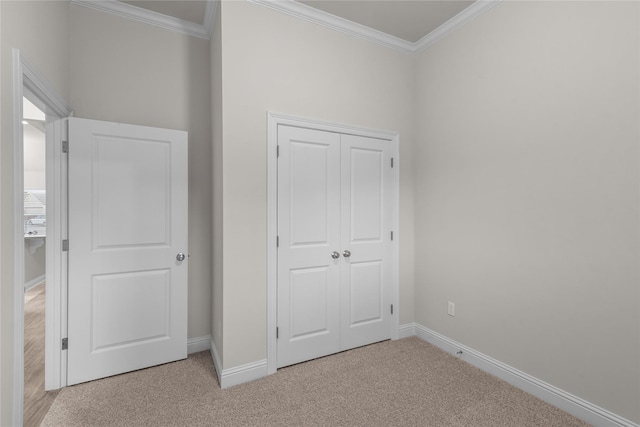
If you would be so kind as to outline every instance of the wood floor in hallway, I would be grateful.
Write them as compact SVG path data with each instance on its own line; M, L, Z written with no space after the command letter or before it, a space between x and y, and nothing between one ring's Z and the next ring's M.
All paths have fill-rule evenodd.
M44 362L45 344L45 284L41 283L25 293L24 318L25 329L24 334L24 364L25 368L24 377L24 427L38 427L44 418L58 394L58 390L48 392L44 391L45 366Z

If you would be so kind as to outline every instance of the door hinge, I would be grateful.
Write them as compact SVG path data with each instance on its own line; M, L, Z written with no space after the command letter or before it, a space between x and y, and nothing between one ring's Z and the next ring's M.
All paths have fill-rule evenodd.
M62 149L62 153L67 153L68 155L69 149L69 145L68 141L61 141Z
M278 157L279 157L279 153L280 149L279 151L279 145L277 145L277 150L276 148L277 156Z
M393 241L394 239L394 233L392 230L390 233L391 240Z
M395 158L391 157L391 168L394 168L394 159Z
M61 349L64 350L68 350L68 338L62 338L62 342Z
M62 251L64 252L69 251L69 241L67 240L62 240Z
M390 309L391 315L393 315L393 304L391 304Z
M279 337L279 329L280 328L276 327L276 339L280 338Z
M276 241L276 247L279 247L279 236L277 236Z
M61 138L62 140L66 140L68 143L69 137L69 124L70 120L71 119L67 118L62 122L62 127L61 131L62 133Z

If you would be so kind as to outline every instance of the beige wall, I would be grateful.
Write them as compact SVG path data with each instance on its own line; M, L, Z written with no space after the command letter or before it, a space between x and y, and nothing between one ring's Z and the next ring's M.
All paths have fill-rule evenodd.
M628 419L640 423L640 403L639 188L639 4L635 2L504 2L417 56L417 141L414 160L416 199L416 322ZM456 317L447 316L447 301L456 302Z
M244 2L221 3L212 43L61 2L0 1L1 68L0 223L0 378L0 425L12 425L13 257L12 236L12 150L11 47L18 47L70 103L79 117L189 130L189 237L190 241L189 338L212 334L225 369L266 358L266 112L271 111L400 132L400 276L400 324L416 322L633 421L640 422L640 371L639 218L639 10L636 2L505 2L414 57ZM447 301L456 302L456 317L446 316Z
M45 167L46 159L45 152L46 146L45 133L29 125L23 125L23 132L24 178L24 188L30 190L46 190Z
M189 268L188 337L192 338L210 335L211 318L211 185L210 66L208 41L78 6L72 5L70 9L71 17L71 104L77 117L185 130L189 133Z
M400 135L400 170L401 248L400 318L402 323L413 321L412 240L413 228L411 170L412 144L412 119L411 106L414 59L410 56L246 2L222 2L223 147L224 160L223 177L223 203L224 369L266 358L266 268L267 203L266 182L267 112L272 111L367 127L398 131Z
M25 239L24 262L25 269L24 270L24 283L26 284L37 278L45 275L45 245L38 247L32 255L29 249L29 239Z
M213 140L212 157L213 225L213 258L212 267L213 289L211 334L219 356L222 359L224 355L223 342L223 315L224 311L223 298L223 213L222 203L223 173L222 110L222 45L221 12L220 7L218 7L211 40L211 52L212 116L212 132ZM219 363L224 363L221 359Z
M30 125L23 125L23 141L24 173L24 180L23 184L25 189L46 190L45 166L46 160L45 156L46 142L44 133ZM45 274L45 246L38 247L32 254L29 249L30 239L25 239L24 264L24 283L26 284L35 279Z
M0 357L2 362L0 369L2 381L0 393L2 397L0 425L6 426L12 425L13 387L13 303L14 299L13 278L14 251L12 238L13 234L13 143L12 48L19 48L22 55L28 59L49 82L56 91L68 100L70 92L69 75L69 51L68 47L69 29L68 3L56 1L1 1L0 6L2 23L0 36L1 42L0 56L2 104L0 158L0 232L2 236L0 247L0 303L2 316L0 338L2 345Z

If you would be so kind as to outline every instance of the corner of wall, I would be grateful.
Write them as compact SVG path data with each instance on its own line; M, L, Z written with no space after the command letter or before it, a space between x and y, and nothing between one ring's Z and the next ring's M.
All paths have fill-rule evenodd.
M219 4L215 12L210 43L211 77L211 111L212 115L211 124L212 151L211 155L212 175L212 213L211 217L212 225L212 282L211 305L212 309L211 316L211 344L219 380L223 362L224 320L224 309L223 298L224 294L223 281L223 202L223 182L222 142L223 134L222 105L222 35L221 18L223 5Z

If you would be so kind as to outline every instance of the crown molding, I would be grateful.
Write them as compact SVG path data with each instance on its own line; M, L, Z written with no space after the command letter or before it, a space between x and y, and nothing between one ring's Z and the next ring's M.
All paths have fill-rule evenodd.
M473 4L466 8L425 36L413 44L414 46L414 51L420 51L426 49L445 37L452 32L473 20L499 3L502 0L476 0Z
M409 53L415 51L412 43L394 36L348 20L297 2L292 0L246 0L252 3L301 19L338 31L352 35L402 52Z
M217 6L218 0L207 0L207 6L203 25L198 24L152 11L114 0L101 0L97 1L85 0L71 0L71 4L73 4L112 14L144 23L156 26L180 33L204 39L209 39L212 31L213 20Z
M326 27L364 39L377 44L407 53L413 53L427 48L443 38L450 33L474 19L497 4L500 0L478 0L439 27L416 42L410 42L388 34L311 7L293 0L246 0L252 3L256 4Z
M405 53L412 53L426 49L452 32L461 27L496 5L502 0L476 0L474 3L421 39L414 43L402 39L314 8L293 0L246 0L252 3L341 32ZM219 6L220 0L207 0L204 21L202 25L155 12L115 0L70 0L73 4L112 14L184 34L209 40L212 34L215 15Z

